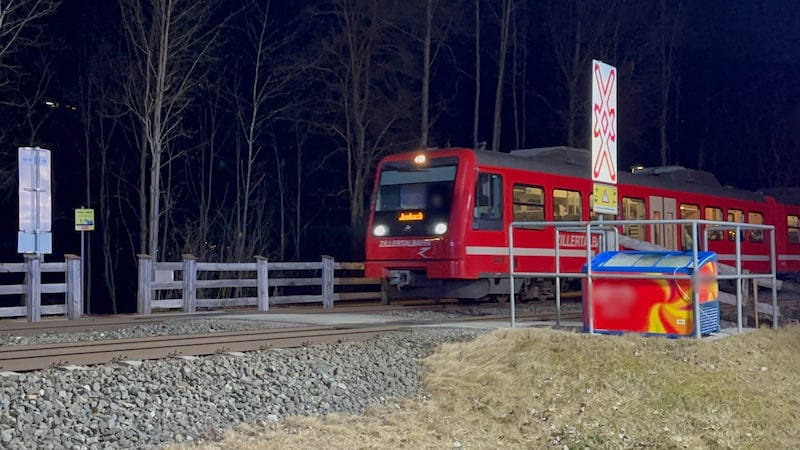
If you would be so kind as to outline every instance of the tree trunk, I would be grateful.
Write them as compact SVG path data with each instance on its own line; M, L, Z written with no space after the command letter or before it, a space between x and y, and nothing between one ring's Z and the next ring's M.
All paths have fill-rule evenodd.
M161 174L160 165L161 167L161 160L160 143L157 143L157 147L152 150L150 171L151 181L149 193L150 201L150 211L149 222L150 226L149 233L149 251L154 263L162 260L159 251L160 208Z
M479 131L479 124L481 81L480 32L481 27L480 20L480 0L475 0L475 27L476 32L475 37L475 88L474 111L473 136L473 144L475 148L479 148L479 139L478 135Z
M363 203L364 199L363 188L363 183L358 179L355 185L356 189L352 196L350 205L351 209L351 215L350 219L352 236L351 247L351 258L354 260L363 260L364 256L363 252L364 246L363 240L365 235L364 224L364 210Z
M512 40L512 92L513 114L515 149L521 148L520 145L520 113L519 108L520 102L518 90L519 62L519 50L518 46L519 36L516 19L512 24L513 37ZM522 101L524 102L524 97Z
M147 184L147 164L149 152L147 141L143 129L140 143L139 180L138 195L139 193L139 236L140 234L139 251L142 255L148 253L148 214L147 201L148 197Z
M116 290L115 268L114 259L112 254L111 223L110 198L108 174L110 170L108 164L107 148L101 153L100 184L100 200L99 217L101 218L100 227L102 235L103 249L103 276L106 287L111 302L112 314L118 314L118 308Z
M423 46L423 61L422 97L421 120L420 147L424 150L428 145L429 125L429 108L430 86L431 50L431 39L433 15L433 0L427 0L426 19L426 28Z
M502 114L503 92L505 72L506 60L508 48L510 21L513 5L513 0L505 0L503 8L503 14L501 26L501 35L498 66L498 76L496 88L494 111L493 136L492 151L499 152L502 127Z
M284 165L279 153L277 143L273 141L273 146L277 171L277 181L279 200L279 211L280 217L279 221L280 225L279 240L279 257L280 261L285 261L286 239L286 190L284 184Z
M580 82L580 75L583 68L579 66L582 58L581 52L582 26L581 20L579 19L576 26L571 70L572 74L569 84L569 98L567 128L567 145L570 147L575 147L577 143L577 122L579 114L579 102L583 95L579 90Z
M300 141L298 132L296 130L296 150L297 154L296 165L296 187L295 210L295 227L293 235L294 253L294 259L299 260L301 256L301 234L303 229L301 204L302 198L302 176L303 172L302 157L302 146Z
M661 165L665 166L669 164L669 151L667 139L667 106L663 105L661 110L659 114L659 133L660 153L660 157Z
M91 151L92 145L91 134L92 128L91 124L94 118L94 108L92 83L89 82L87 97L86 112L84 116L85 124L84 142L85 148L85 167L86 207L91 209ZM91 259L89 256L91 253L91 237L92 233L88 233L87 239L88 249L81 248L81 257L84 261L85 273L81 273L82 280L84 280L84 292L85 314L90 315L92 310L91 305L91 274L92 272L90 263Z
M521 95L522 101L521 100L522 109L521 113L522 121L522 131L521 148L527 148L527 73L527 63L528 59L527 44L527 33L523 33L522 53L522 91ZM527 15L525 19L527 22Z
M162 236L160 241L163 248L161 249L162 253L166 254L168 249L165 247L169 239L169 230L171 223L172 194L173 190L173 169L172 162L170 161L166 163L166 186L163 193L163 216L161 222L163 225Z

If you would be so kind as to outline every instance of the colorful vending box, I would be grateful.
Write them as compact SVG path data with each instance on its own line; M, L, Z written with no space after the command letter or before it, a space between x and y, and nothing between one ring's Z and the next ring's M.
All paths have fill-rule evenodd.
M681 337L694 335L694 311L692 301L691 281L687 279L671 279L666 277L629 279L611 278L592 278L591 302L594 318L594 330L600 333L640 333ZM620 252L603 252L591 260L592 274L617 274L653 276L691 275L694 271L692 252L657 252L624 251ZM701 335L707 335L720 330L720 317L718 296L719 290L717 276L717 255L713 252L698 252L699 281L698 286L701 320ZM584 330L589 330L589 315L587 297L587 280L583 279ZM588 272L585 263L581 272Z

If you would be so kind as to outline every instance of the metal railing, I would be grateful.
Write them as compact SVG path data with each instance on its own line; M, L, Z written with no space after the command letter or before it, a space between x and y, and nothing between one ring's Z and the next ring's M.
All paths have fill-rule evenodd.
M718 280L735 280L736 286L737 330L742 333L742 279L771 279L773 319L773 328L778 325L777 280L777 264L775 226L741 223L704 220L674 219L670 220L608 220L557 222L553 221L513 222L508 226L509 246L509 276L510 286L515 286L515 277L538 278L554 278L556 282L556 324L560 326L561 309L560 282L562 278L586 279L586 295L584 299L588 313L589 333L594 334L594 314L592 302L592 283L594 279L604 278L625 279L656 279L689 280L691 284L693 310L694 334L696 338L701 338L701 323L700 304L698 292L698 259L700 251L708 251L708 232L714 230L735 230L735 273L727 275L718 274L714 277ZM611 234L615 236L614 247L619 243L619 227L623 225L691 225L693 265L692 275L666 274L653 275L635 274L598 274L592 272L592 260L593 254L591 238L593 234L602 234L604 238ZM520 227L554 227L555 272L516 272L514 250L514 230ZM741 238L743 230L761 230L769 232L770 256L770 273L749 273L742 270ZM563 232L583 232L586 237L586 272L561 272L561 249L559 236ZM515 288L510 291L511 327L516 327L515 300ZM704 225L703 234L703 249L699 247L697 238L700 233L700 225ZM602 251L604 243L602 239L598 250Z

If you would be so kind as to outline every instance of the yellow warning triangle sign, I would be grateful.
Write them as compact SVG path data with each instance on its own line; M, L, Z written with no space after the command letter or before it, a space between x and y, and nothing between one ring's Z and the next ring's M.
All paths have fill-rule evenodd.
M605 204L609 203L609 201L608 192L606 191L603 192L602 203Z

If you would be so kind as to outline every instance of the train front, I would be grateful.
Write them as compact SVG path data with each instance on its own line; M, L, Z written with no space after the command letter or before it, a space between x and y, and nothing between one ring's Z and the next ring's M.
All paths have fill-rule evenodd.
M385 279L389 286L388 293L390 297L415 298L437 298L442 296L445 280L461 277L463 255L460 251L466 218L459 217L465 213L466 191L463 179L471 154L459 149L408 153L386 157L379 165L371 200L366 242L365 276Z

